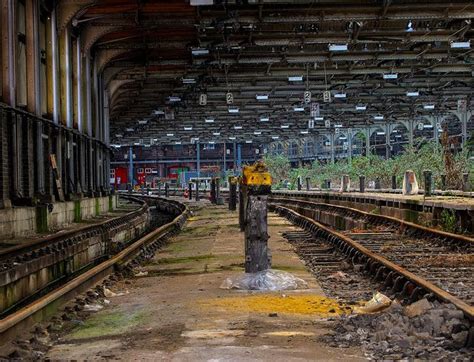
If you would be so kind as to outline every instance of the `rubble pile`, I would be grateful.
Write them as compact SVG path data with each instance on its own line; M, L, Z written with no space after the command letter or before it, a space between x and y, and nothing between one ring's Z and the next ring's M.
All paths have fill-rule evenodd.
M463 312L457 309L452 304L442 304L437 301L430 302L426 298L405 307L394 300L388 308L381 312L373 314L356 314L341 318L336 324L333 334L322 337L332 347L348 347L358 345L362 346L369 357L375 359L392 359L415 358L433 360L445 359L450 360L468 360L472 359L474 340L474 327L470 327L469 321L464 317Z

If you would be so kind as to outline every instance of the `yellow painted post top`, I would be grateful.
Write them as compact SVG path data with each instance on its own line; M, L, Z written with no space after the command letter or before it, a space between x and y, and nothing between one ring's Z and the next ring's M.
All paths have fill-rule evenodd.
M242 177L242 185L255 186L271 186L272 182L272 179L267 167L262 161L257 161L254 165L248 166L243 166Z

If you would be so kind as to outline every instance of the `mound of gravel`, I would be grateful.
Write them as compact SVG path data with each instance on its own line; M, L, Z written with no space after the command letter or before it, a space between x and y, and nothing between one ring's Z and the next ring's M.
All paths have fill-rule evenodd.
M450 304L442 304L436 301L432 302L424 299L405 307L396 301L392 302L390 307L377 314L367 314L351 315L344 317L336 323L335 333L321 337L325 342L334 347L362 346L368 357L375 359L393 359L416 358L426 360L471 360L474 352L474 328L464 316L462 312Z

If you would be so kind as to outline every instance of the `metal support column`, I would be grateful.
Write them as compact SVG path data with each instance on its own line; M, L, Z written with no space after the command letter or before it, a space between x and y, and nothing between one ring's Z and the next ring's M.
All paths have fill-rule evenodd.
M237 146L235 142L233 142L233 165L234 175L236 174L237 166Z
M223 170L222 177L224 177L225 179L226 173L226 165L227 151L226 144L227 143L223 142Z
M198 201L200 201L199 189L200 181L198 180L196 180L195 200Z
M12 115L10 112L3 108L0 108L0 208L10 207L11 205L9 187L10 183L9 170L9 164L11 158L9 154L9 144L11 140L8 136L8 126L10 123L8 118Z
M366 156L369 156L370 154L370 128L366 128L365 130L366 136Z
M199 142L196 142L196 163L197 177L200 178L200 146Z
M335 134L333 133L330 134L331 152L331 163L334 164L335 162Z
M408 122L408 128L409 144L410 148L413 147L414 143L414 121L410 119Z
M216 204L216 179L214 178L211 179L210 192L210 200L212 204Z
M229 209L230 211L234 211L236 210L237 198L237 178L235 177L229 177Z
M386 156L385 154L387 161L391 156L391 149L390 138L391 128L389 124L386 124L385 130L386 148Z
M133 159L133 149L130 145L129 150L129 164L128 177L129 181L128 182L129 186L129 190L131 193L134 189L134 178Z
M237 144L237 170L239 170L239 172L242 168L242 163L241 148L241 144Z
M352 146L352 129L348 129L347 138L348 146L348 150L349 164L353 163L352 162L352 157L353 153Z

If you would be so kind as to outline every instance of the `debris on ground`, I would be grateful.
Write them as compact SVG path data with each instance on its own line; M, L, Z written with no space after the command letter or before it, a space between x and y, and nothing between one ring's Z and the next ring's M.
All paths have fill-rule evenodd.
M320 337L332 347L347 348L353 346L362 346L368 357L375 359L395 359L414 358L426 360L470 360L473 352L472 348L465 347L468 342L470 324L461 311L451 304L442 304L437 301L431 302L427 299L423 299L404 308L397 300L393 301L389 307L379 313L373 314L355 314L343 317L336 323L333 334Z
M107 298L109 298L121 296L125 295L129 293L127 289L125 292L122 292L116 293L105 287L104 288L104 296Z
M88 312L96 312L103 309L104 307L102 305L98 304L85 304L83 308L83 311Z
M392 302L390 298L379 292L377 292L373 295L372 299L366 302L361 306L354 307L354 312L358 314L362 314L373 313L378 312L390 306Z
M290 273L284 271L268 269L266 270L254 273L247 273L231 278L227 278L219 288L224 289L259 290L275 291L284 290L308 289L308 285L303 279L296 277Z
M136 277L141 277L146 276L148 275L148 271L140 271L136 273L133 275Z

